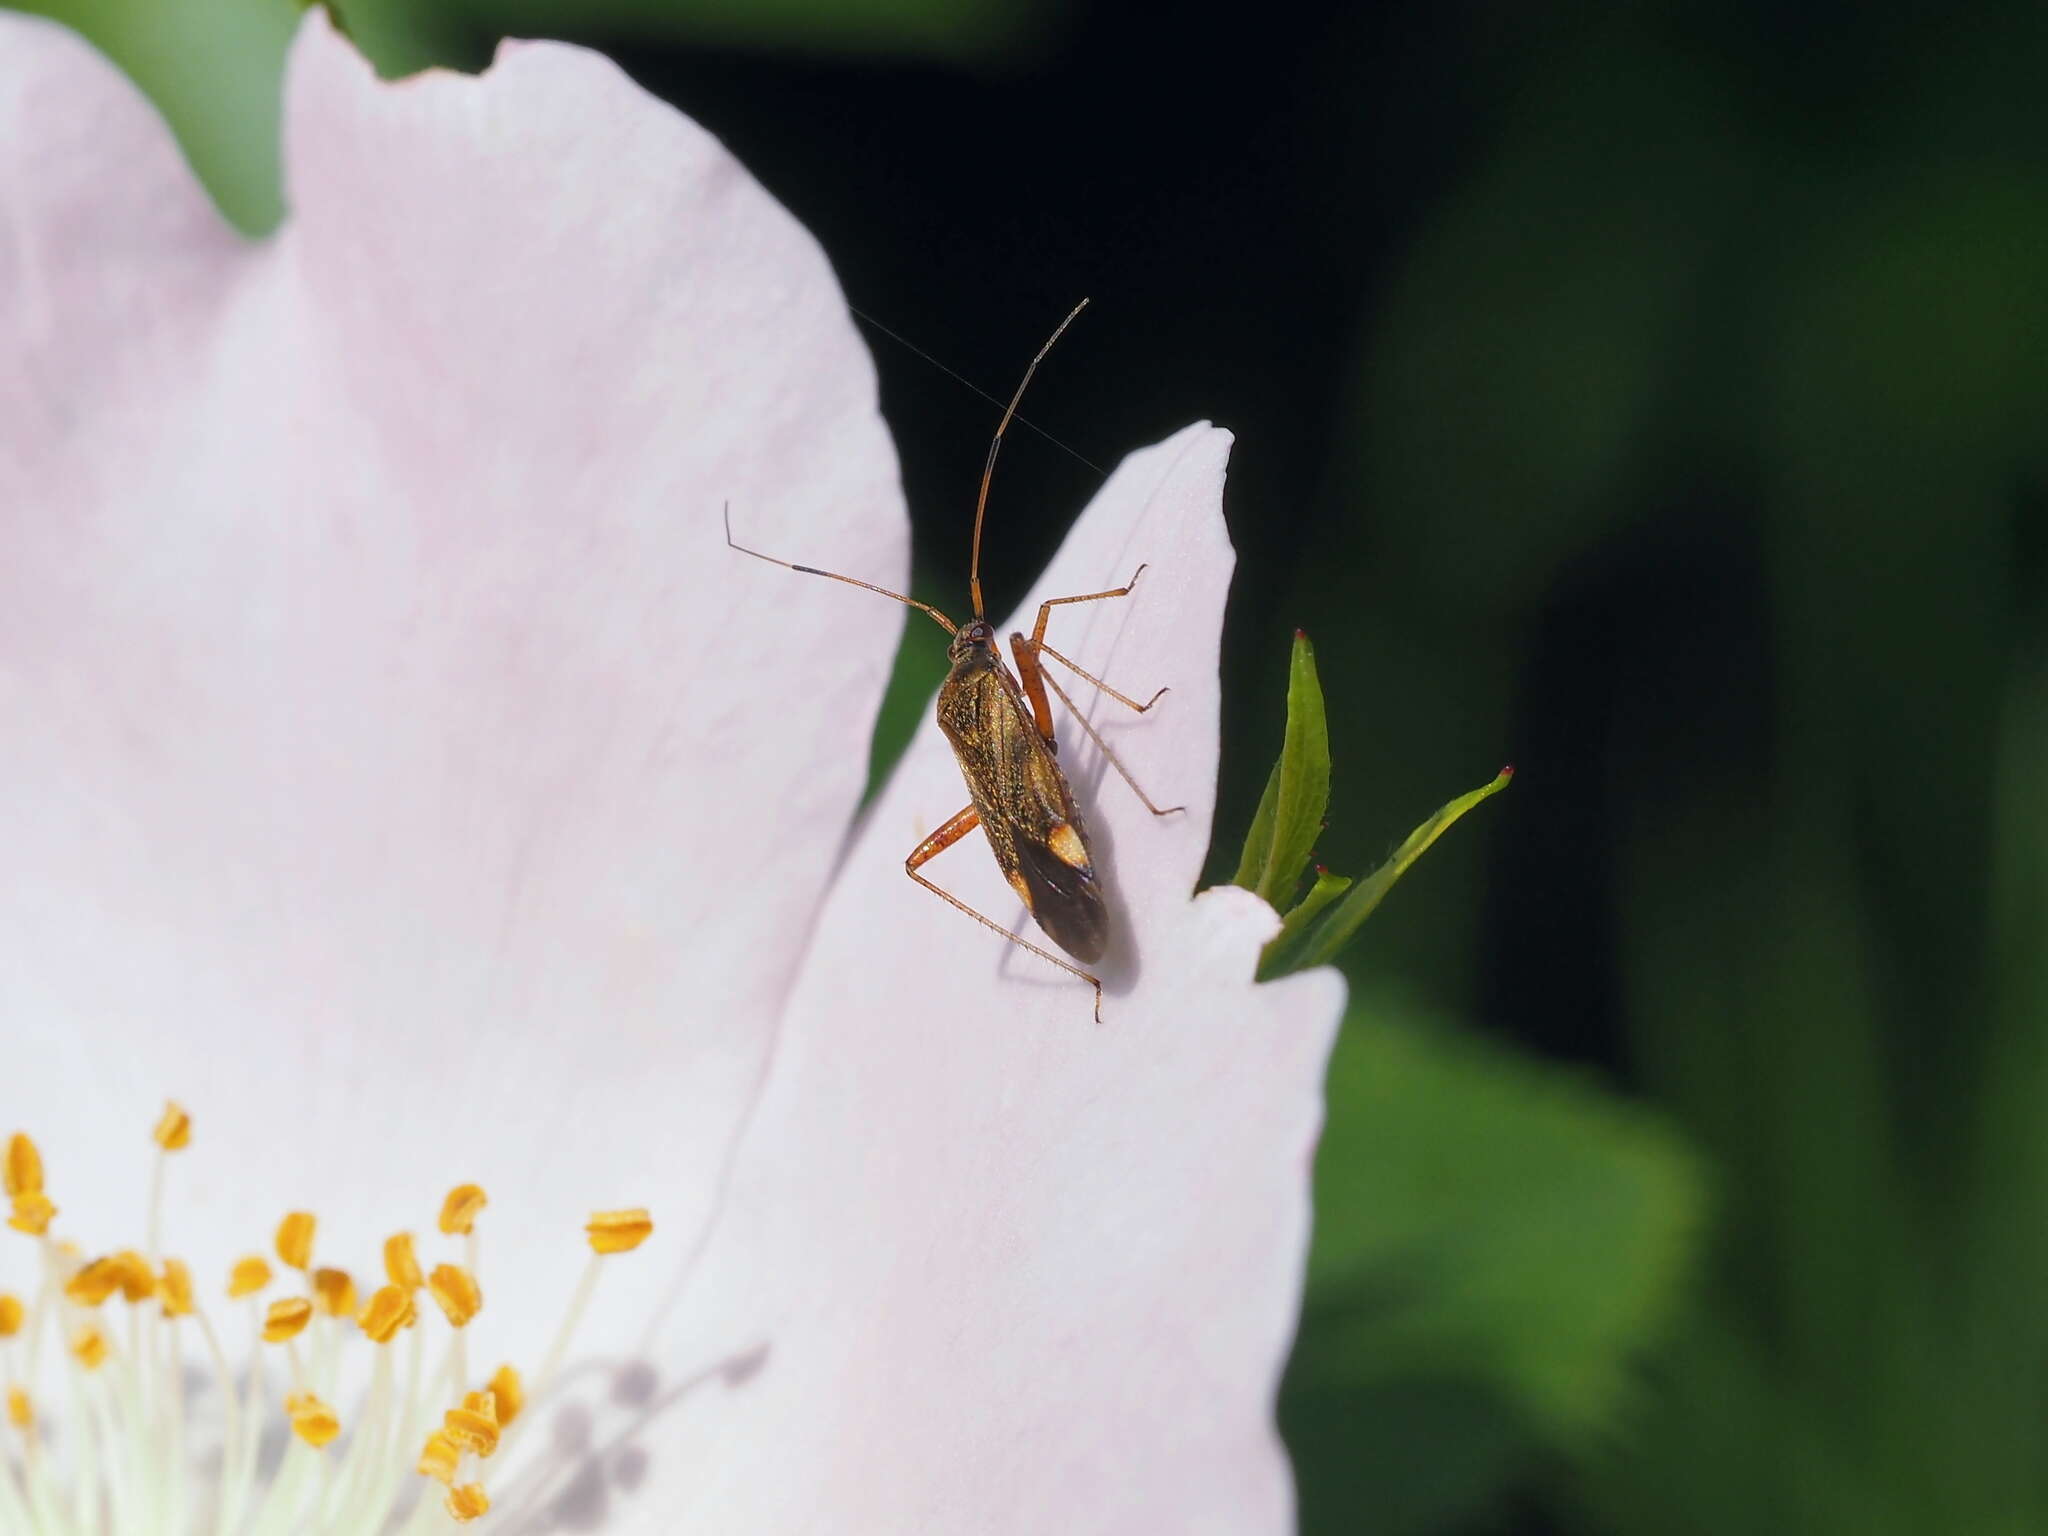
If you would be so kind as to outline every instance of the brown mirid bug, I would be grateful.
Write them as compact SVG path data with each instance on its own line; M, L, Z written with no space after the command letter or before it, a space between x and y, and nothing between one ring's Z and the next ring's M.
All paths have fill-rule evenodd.
M1154 816L1185 810L1155 806L1042 662L1050 659L1136 713L1145 713L1169 690L1162 688L1143 704L1120 693L1047 644L1044 637L1052 608L1128 596L1146 566L1118 588L1043 601L1030 635L1010 635L1015 674L1006 665L993 628L985 619L979 575L979 550L987 500L1000 444L1036 368L1089 301L1083 299L1038 350L1003 414L987 456L976 506L970 569L971 622L960 625L932 606L862 580L776 558L734 542L727 509L726 538L731 548L801 573L822 576L875 592L922 611L948 632L950 671L937 696L937 721L951 744L971 801L915 846L904 863L908 877L964 913L1032 953L1092 985L1096 1020L1100 1022L1102 986L1098 977L994 921L919 873L923 865L980 826L1005 877L1041 930L1073 959L1090 966L1104 955L1109 936L1109 914L1075 798L1059 766L1047 688L1051 690Z

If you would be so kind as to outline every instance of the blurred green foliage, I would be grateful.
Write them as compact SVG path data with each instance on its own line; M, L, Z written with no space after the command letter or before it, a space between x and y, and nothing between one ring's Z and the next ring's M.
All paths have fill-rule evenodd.
M1446 1026L1413 1002L1358 983L1327 1081L1332 1114L1316 1159L1316 1230L1303 1325L1282 1405L1282 1424L1296 1450L1305 1524L1340 1529L1370 1507L1376 1531L1426 1531L1480 1512L1530 1441L1582 1449L1612 1427L1625 1398L1625 1368L1669 1323L1701 1213L1701 1178L1672 1133L1594 1089ZM1316 867L1310 888L1295 900L1331 803L1332 774L1325 700L1308 636L1295 633L1282 745L1245 837L1234 883L1264 896L1285 918L1260 960L1265 979L1333 961L1397 882L1453 823L1508 784L1512 770L1449 803L1416 828L1371 875L1357 884ZM1416 1435L1458 1445L1457 1455L1426 1454Z
M1484 1041L1393 991L1355 994L1329 1072L1330 1117L1316 1164L1317 1228L1301 1335L1282 1398L1282 1425L1296 1451L1305 1529L1428 1532L1481 1514L1533 1444L1579 1451L1613 1442L1641 1398L1628 1367L1670 1322L1703 1212L1699 1171L1669 1128L1584 1081Z
M1446 772L1459 729L1505 729L1536 674L1502 667L1511 645L1553 643L1568 612L1575 657L1610 689L1582 755L1599 786L1600 842L1540 842L1532 861L1597 853L1609 863L1626 1060L1711 1159L1719 1193L1711 1267L1618 1434L1555 1479L1551 1507L1612 1531L2012 1531L2048 1529L2048 1254L2048 1023L2037 958L2048 946L2038 760L2048 295L2048 132L2020 111L2048 59L2037 12L1991 4L1929 21L1800 33L1679 7L1607 17L1526 16L1494 137L1418 236L1363 351L1353 485L1386 515L1303 581L1304 603L1331 600L1344 571L1390 572L1358 653L1377 711L1409 722L1393 742L1333 713L1333 748L1388 784ZM1393 904L1384 943L1433 942ZM1420 657L1401 631L1468 638ZM1521 921L1542 925L1540 883L1515 903ZM1454 718L1422 706L1427 693L1462 701Z
M1367 869L1452 786L1511 754L1524 768L1515 795L1435 850L1345 956L1355 1000L1332 1066L1303 1333L1280 1402L1311 1533L1502 1529L1535 1505L1553 1525L1621 1533L2039 1531L2048 1521L2048 705L2048 114L2048 32L2035 5L1712 7L1670 1L1638 7L1470 6L1452 50L1412 71L1463 111L1436 160L1347 89L1353 57L1324 49L1336 169L1292 146L1316 199L1335 198L1359 165L1413 154L1434 176L1370 280L1321 487L1330 515L1272 584L1317 625L1338 791L1317 846L1332 862ZM675 4L620 0L572 13L552 0L387 0L349 9L351 28L383 69L481 62L479 38L598 25L624 36L967 61L1013 56L1060 14L1015 0ZM161 102L212 190L245 229L277 220L276 74L296 17L290 0L65 0L48 8L90 35ZM875 736L883 765L921 720L944 658L911 637ZM1553 1029L1541 1045L1602 1063L1639 1101L1475 1030L1499 1014ZM1226 851L1253 816L1258 777L1218 817ZM1259 690L1277 737L1281 690L1232 664L1231 688ZM1542 1002L1585 972L1591 1001Z
M280 179L280 82L285 54L302 14L297 0L24 0L13 7L52 18L73 27L130 75L159 108L206 187L229 219L245 232L260 233L274 227L284 212Z

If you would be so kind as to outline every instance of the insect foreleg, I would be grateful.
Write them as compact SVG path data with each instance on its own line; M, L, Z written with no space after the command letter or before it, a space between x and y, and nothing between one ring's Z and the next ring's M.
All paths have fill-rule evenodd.
M1039 607L1031 638L1034 645L1042 644L1051 608L1062 605L1082 603L1127 596L1135 587L1146 566L1142 562L1127 583L1118 588L1092 593L1045 600Z
M1011 645L1018 667L1019 681L1030 704L1038 731L1047 742L1057 745L1049 704L1040 677L1036 654L1041 651L1057 659L1075 673L1138 712L1143 713L1167 690L1162 688L1146 705L1140 705L1105 684L1044 643L1044 635L1052 608L1060 605L1090 602L1128 596L1147 566L1141 564L1127 583L1115 589L1046 600L1039 607L1032 634L1028 641L1019 634L1012 633Z

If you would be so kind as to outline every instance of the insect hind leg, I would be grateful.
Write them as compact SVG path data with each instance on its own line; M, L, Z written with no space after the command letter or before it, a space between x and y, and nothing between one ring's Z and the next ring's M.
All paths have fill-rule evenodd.
M1093 1006L1095 1023L1101 1023L1102 984L1099 978L1062 959L991 919L919 873L922 866L980 826L980 818L974 807L970 805L951 817L915 847L905 860L905 873L915 882L966 915L1015 944L1090 985L1094 993Z

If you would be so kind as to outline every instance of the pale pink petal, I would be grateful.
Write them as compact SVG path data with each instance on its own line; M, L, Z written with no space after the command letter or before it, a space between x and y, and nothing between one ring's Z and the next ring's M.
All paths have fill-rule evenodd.
M1343 997L1334 972L1254 986L1255 955L1278 921L1257 898L1228 888L1189 900L1207 842L1216 778L1219 626L1232 559L1219 510L1228 435L1198 426L1128 460L1096 500L1031 599L1116 586L1142 559L1152 564L1132 599L1054 611L1053 643L1126 693L1175 690L1146 718L1075 692L1155 799L1187 804L1185 815L1153 819L1068 722L1061 752L1090 809L1093 841L1120 896L1124 937L1112 950L1102 1025L1092 1022L1089 989L1006 944L906 881L901 860L918 838L966 801L956 768L929 727L865 823L811 950L704 1269L676 1321L700 1359L748 1362L744 1386L684 1394L657 1419L651 1479L629 1505L653 1529L1037 1532L1278 1532L1291 1527L1291 1487L1271 1408L1298 1309L1322 1071ZM977 834L928 866L941 882L1004 923L1023 917ZM815 591L806 597L850 616L869 598ZM770 602L780 573L763 570L747 585Z
M9 1061L0 1122L38 1130L70 1231L93 1245L135 1239L144 1127L167 1091L196 1109L200 1140L180 1164L174 1245L200 1255L255 1247L287 1205L320 1209L328 1252L356 1263L458 1177L488 1184L486 1316L530 1326L573 1268L572 1226L588 1205L646 1199L666 1218L652 1250L608 1276L592 1343L641 1352L651 1370L606 1385L601 1438L579 1448L559 1413L500 1507L617 1530L1265 1531L1285 1528L1291 1497L1270 1407L1298 1301L1320 1075L1341 995L1327 973L1257 989L1249 976L1274 915L1237 891L1191 899L1215 790L1218 622L1231 559L1218 512L1226 437L1198 427L1127 463L1077 530L1042 591L1093 591L1153 562L1134 599L1060 612L1053 642L1127 691L1176 690L1144 720L1076 692L1155 796L1189 810L1155 822L1069 725L1061 730L1121 922L1101 1026L1086 990L912 887L901 856L965 798L931 730L870 815L795 975L860 777L867 724L901 611L728 553L716 517L728 497L750 542L886 582L903 570L901 511L866 364L816 249L704 136L574 49L511 49L489 77L380 85L320 21L308 24L288 84L292 223L267 247L243 248L218 228L153 119L98 60L50 27L0 18L0 853L0 1001ZM1003 922L1022 914L973 839L931 873ZM714 1205L723 1213L702 1266L678 1268Z
M170 1241L201 1264L261 1245L285 1208L314 1208L333 1261L368 1266L384 1232L427 1223L444 1188L470 1178L488 1187L486 1321L510 1319L528 1364L579 1265L580 1221L590 1206L649 1203L662 1225L623 1294L664 1290L707 1213L863 779L865 733L902 619L887 603L839 610L753 578L771 569L727 551L719 509L760 546L899 579L907 545L895 470L868 363L822 253L712 139L591 53L554 45L510 45L481 80L440 73L384 85L322 19L307 22L286 83L290 221L268 244L241 244L212 215L159 122L106 63L50 24L0 16L0 1020L7 1036L0 1125L39 1133L67 1231L91 1246L138 1239L148 1126L167 1093L191 1107L199 1132L174 1181ZM594 1335L637 1336L646 1305Z

